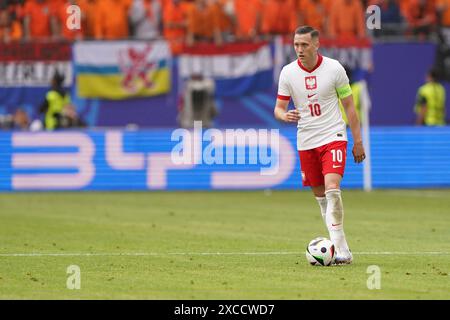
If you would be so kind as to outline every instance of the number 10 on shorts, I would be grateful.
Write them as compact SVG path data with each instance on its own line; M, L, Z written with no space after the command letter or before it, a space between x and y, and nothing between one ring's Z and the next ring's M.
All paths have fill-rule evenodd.
M331 150L331 151L333 159L333 162L337 162L342 163L343 157L343 155L342 150L336 149L335 149Z

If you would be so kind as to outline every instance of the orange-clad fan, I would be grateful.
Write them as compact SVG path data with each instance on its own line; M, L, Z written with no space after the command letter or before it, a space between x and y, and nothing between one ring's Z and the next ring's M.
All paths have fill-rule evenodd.
M402 16L405 16L407 9L409 5L409 1L411 0L399 0L398 3L400 10L402 14ZM372 3L377 5L379 5L376 3ZM377 0L379 1L381 0Z
M77 0L78 4L81 10L82 16L82 31L83 37L87 39L91 39L95 38L95 33L97 14L97 0Z
M214 10L212 10L212 6L209 4L207 0L196 0L194 5L189 9L187 17L187 45L190 46L194 45L198 41L210 41L215 40L216 44L222 43L222 41L219 29L216 24L217 18L214 17Z
M238 40L250 40L255 39L255 37L259 35L260 31L261 20L262 2L261 0L234 0L234 4L236 19L236 36Z
M159 1L161 6L163 10L170 4L174 2L174 0L157 0Z
M24 10L24 6L22 3L18 2L14 4L10 4L9 8L11 20L10 23L10 32L9 36L11 41L18 41L22 39L23 37L23 30Z
M16 3L4 3L0 8L0 41L8 42L13 41L18 41L22 39L23 33L23 29L22 25L23 21L23 5L18 2Z
M297 25L296 20L296 13L294 0L263 0L262 21L262 25L261 29L262 33L267 35L280 34L289 34L292 30Z
M97 2L95 24L95 38L98 39L114 40L127 38L129 36L128 15L129 10L132 0L101 0Z
M364 38L366 34L365 32L364 11L360 0L334 0L330 10L329 31L329 35L333 38L347 39Z
M322 35L326 35L328 32L328 24L327 17L329 16L330 0L297 0L298 25L308 25L319 31Z
M180 2L184 4L182 5L186 5L187 4L188 6L193 4L194 2L194 0L159 0L160 3L162 8L163 12L175 2Z
M33 39L47 39L54 35L55 35L55 27L54 20L52 17L53 12L52 11L52 6L49 1L45 0L29 0L25 3L24 10L24 35L26 40Z
M5 8L0 8L0 41L4 41L5 42L9 41L9 27L10 21L8 13L8 10Z
M80 1L72 0L65 1L57 2L56 1L54 9L58 27L58 35L66 40L72 41L75 40L79 40L83 38L83 29L80 20L80 28L78 29L74 28L74 29L69 28L67 24L69 17L69 13L67 11L68 7L74 5L80 6Z
M403 8L404 12L403 13L408 23L411 27L413 33L424 33L428 34L432 29L436 21L436 12L435 1L431 0L405 0L406 4L404 4Z
M220 32L223 36L228 36L234 33L235 20L235 16L233 0L209 0L209 4L213 12L213 16L215 20L215 24Z
M176 55L181 53L186 38L187 20L188 13L193 3L180 0L174 0L172 1L168 1L163 8L163 31L165 39L169 42L172 50L172 53Z
M437 0L436 6L438 11L440 15L440 22L443 26L448 27L450 27L450 0Z

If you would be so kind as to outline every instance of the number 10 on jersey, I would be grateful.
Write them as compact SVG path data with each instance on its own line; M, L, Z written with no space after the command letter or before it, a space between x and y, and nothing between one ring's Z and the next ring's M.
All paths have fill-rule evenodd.
M311 115L311 116L315 117L313 116L320 116L321 114L321 110L320 105L316 103L317 104L310 104L308 105L310 109Z

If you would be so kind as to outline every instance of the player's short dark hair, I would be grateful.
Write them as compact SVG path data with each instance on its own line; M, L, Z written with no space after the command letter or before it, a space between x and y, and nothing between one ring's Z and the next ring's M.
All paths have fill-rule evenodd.
M295 30L295 34L303 35L304 34L311 34L311 38L318 38L319 36L319 31L310 26L300 26Z

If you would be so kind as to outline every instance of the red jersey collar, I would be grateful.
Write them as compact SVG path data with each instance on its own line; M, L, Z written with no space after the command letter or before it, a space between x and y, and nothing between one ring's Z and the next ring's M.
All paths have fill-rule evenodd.
M318 57L316 65L310 70L309 70L304 66L302 64L300 60L299 58L298 60L298 64L301 69L309 73L311 73L317 69L321 64L323 60L323 56L322 55L318 53Z

